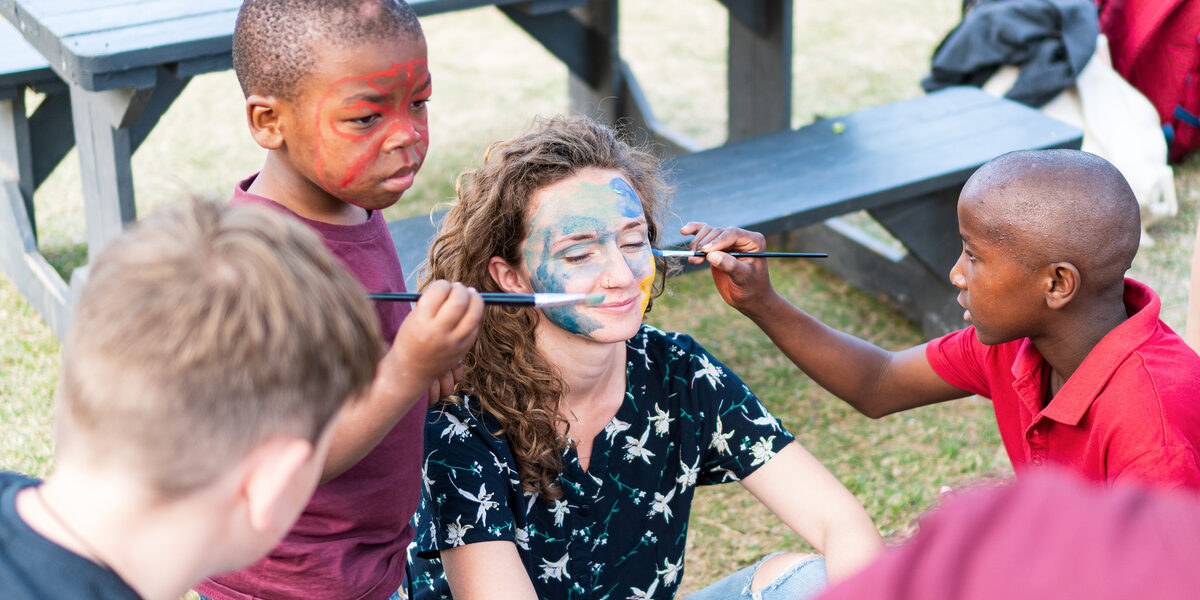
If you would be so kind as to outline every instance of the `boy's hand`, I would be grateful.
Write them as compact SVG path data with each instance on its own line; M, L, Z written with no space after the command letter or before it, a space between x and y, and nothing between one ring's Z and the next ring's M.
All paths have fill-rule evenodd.
M404 320L397 333L392 347L381 363L382 374L396 384L398 391L408 388L415 383L440 397L448 394L457 380L454 370L460 368L462 358L475 341L484 310L483 300L478 292L461 284L439 280L431 283L424 289L411 314ZM411 378L408 386L400 382L400 378ZM444 381L448 389L442 390Z
M725 252L760 252L765 250L765 239L761 234L736 228L716 228L702 222L690 222L681 228L682 235L695 235L688 249L708 252L706 259L710 263L714 283L722 298L733 307L741 311L761 305L773 292L766 260L761 258L736 259ZM698 264L706 258L695 257L688 260Z
M429 407L433 407L439 401L451 395L454 391L457 383L462 379L463 369L461 361L458 366L452 370L444 373L433 382L428 391L427 395Z

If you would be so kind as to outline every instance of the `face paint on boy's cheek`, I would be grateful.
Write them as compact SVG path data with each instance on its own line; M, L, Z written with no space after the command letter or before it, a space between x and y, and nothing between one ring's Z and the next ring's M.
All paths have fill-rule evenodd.
M550 236L543 235L540 246L540 252L533 252L528 241L525 251L526 264L531 268L531 286L536 293L564 293L571 278L588 275L580 272L569 274L553 263L550 251ZM551 322L566 331L585 336L601 328L602 324L582 313L578 306L543 307L542 312ZM598 273L592 273L592 277L598 276ZM534 241L531 237L530 242Z
M387 70L362 76L350 77L335 82L317 104L314 170L322 187L331 192L335 189L330 178L338 175L337 188L344 188L354 183L381 154L383 143L402 128L410 129L409 135L417 139L411 146L418 169L427 152L429 141L429 130L427 116L415 117L408 112L417 87L428 82L427 61L423 58L402 64L394 64ZM398 89L403 91L395 106L360 102L380 112L382 121L371 132L360 134L341 131L326 113L325 105L340 86L364 80L381 95L385 96ZM327 160L328 148L336 137L356 144L370 139L367 148L350 157L350 164L336 175L326 173L327 164L337 162L331 157ZM352 198L341 199L354 203Z

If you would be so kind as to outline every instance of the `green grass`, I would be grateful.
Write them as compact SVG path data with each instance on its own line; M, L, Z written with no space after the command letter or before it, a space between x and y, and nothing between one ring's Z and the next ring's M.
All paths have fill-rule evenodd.
M1010 472L987 401L964 400L871 421L861 416L802 376L754 326L720 301L704 271L673 278L648 320L659 327L689 332L744 378L799 439L856 493L885 535L895 540L912 533L916 518L935 503L938 487L1007 476ZM476 165L487 143L519 133L534 116L567 111L565 67L495 11L482 9L424 19L436 87L431 111L432 147L415 188L386 213L389 218L411 217L452 198L456 173ZM794 125L916 95L933 47L957 21L959 2L845 0L837 3L795 3ZM622 4L622 50L663 122L707 146L724 139L726 16L718 1L658 0ZM230 72L199 76L160 122L133 160L139 214L145 214L189 194L227 198L235 182L258 169L264 155L246 133L240 92ZM0 276L0 467L45 476L51 463L51 404L59 369L59 344L7 280ZM805 547L737 485L701 489L693 513L684 591L692 591L770 551ZM832 325L890 349L923 342L918 329L885 304L854 290L814 265L773 263L773 280L784 295ZM1140 252L1132 273L1161 292L1164 321L1179 331L1183 327L1189 263L1200 202L1200 155L1175 171L1181 214L1150 230L1157 244ZM55 267L66 273L85 260L83 216L77 158L71 153L36 196L42 247Z

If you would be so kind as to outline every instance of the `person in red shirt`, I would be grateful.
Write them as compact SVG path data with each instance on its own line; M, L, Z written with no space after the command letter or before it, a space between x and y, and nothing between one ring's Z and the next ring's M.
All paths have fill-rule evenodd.
M1124 277L1136 253L1140 237L1139 208L1128 183L1114 166L1098 156L1070 149L1007 153L982 166L966 183L959 197L958 219L964 249L949 275L970 327L917 347L891 352L833 329L784 300L772 287L764 259L733 259L725 251L761 251L766 246L760 234L690 222L681 232L695 235L691 248L706 251L716 286L724 299L760 326L792 361L817 382L873 419L911 408L976 394L991 398L1005 447L1018 475L1043 464L1062 464L1092 480L1112 482L1129 477L1167 486L1200 487L1200 358L1159 317L1160 301L1149 287Z
M859 573L825 592L818 600L843 600L866 598L877 600L1004 600L1016 598L1086 598L1090 600L1161 599L1194 598L1200 588L1200 573L1193 564L1200 552L1200 498L1190 491L1161 489L1139 483L1118 484L1108 489L1061 469L1048 468L1024 477L1013 485L957 493L922 519L918 533L909 542L891 549Z

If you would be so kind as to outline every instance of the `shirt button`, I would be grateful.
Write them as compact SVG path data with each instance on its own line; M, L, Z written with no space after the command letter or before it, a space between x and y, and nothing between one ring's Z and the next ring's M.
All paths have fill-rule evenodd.
M579 517L586 519L590 517L590 506L585 504L579 506L576 512Z
M580 582L582 586L586 588L591 586L591 578L589 574L585 574L580 576Z
M1034 456L1031 461L1033 465L1037 466L1041 466L1043 462L1043 460L1041 456Z

